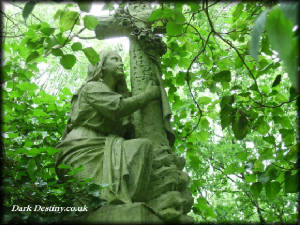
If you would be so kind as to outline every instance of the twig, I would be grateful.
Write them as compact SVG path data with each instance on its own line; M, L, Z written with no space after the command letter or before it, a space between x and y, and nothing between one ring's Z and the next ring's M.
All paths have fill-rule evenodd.
M73 37L70 39L69 39L74 28L76 23L77 23L78 20L80 15L78 13L78 15L75 20L71 29L67 38L61 47L64 47L68 41L70 41Z
M14 6L22 10L23 10L23 8L11 2L7 2ZM30 14L40 22L42 22L39 18L32 13Z
M270 108L277 108L282 106L282 105L290 103L297 100L298 97L294 99L280 103L280 104L274 106L266 105L262 103L255 101L251 96L250 99L261 107ZM255 108L260 108L258 107L252 107Z
M187 71L186 74L186 80L189 90L190 93L194 102L195 102L197 108L199 112L199 118L197 123L192 130L192 131L187 134L184 138L186 138L192 134L195 131L199 124L202 117L203 113L198 103L195 98L193 93L192 92L191 87L189 82L190 80L190 70L192 66L198 57L202 54L205 49L211 34L213 33L211 32L210 32L202 48L198 53L193 59L189 66Z
M234 49L238 56L241 60L244 65L248 71L252 79L254 80L256 88L261 97L261 103L263 99L263 96L259 89L257 82L257 81L254 75L246 63L244 59L238 49L229 41L223 38L219 33L215 31L214 26L212 22L208 12L208 8L206 6L205 11L205 13L207 17L209 24L211 28L211 32L216 35L224 42L230 46L230 47Z

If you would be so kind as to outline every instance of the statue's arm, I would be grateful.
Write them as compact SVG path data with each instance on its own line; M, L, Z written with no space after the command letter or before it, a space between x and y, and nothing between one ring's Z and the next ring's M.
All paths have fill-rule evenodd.
M144 93L140 94L130 97L123 99L121 99L119 107L117 111L117 115L118 115L121 117L132 114L135 111L143 107L149 102L156 99L160 96L160 92L158 88L159 87L153 86L153 89L151 90L147 89Z
M135 111L141 108L151 101L159 98L160 94L160 90L158 86L148 86L145 91L146 92L131 97L123 98L123 96L106 88L105 86L99 86L96 84L91 82L91 83L85 86L85 96L89 104L90 104L103 115L113 120L118 120L123 117L131 114Z

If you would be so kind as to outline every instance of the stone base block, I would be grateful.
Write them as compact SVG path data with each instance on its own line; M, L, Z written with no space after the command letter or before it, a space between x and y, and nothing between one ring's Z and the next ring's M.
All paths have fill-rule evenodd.
M162 224L163 222L155 213L154 211L143 203L134 203L130 204L110 205L104 206L97 210L88 214L84 222L91 223L104 223L109 224L116 223L120 224L124 223L129 224L153 224L158 223Z

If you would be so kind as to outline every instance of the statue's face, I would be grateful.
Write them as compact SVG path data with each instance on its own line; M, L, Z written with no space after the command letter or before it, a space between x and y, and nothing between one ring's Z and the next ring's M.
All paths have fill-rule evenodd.
M104 73L112 75L121 76L124 74L123 68L123 64L122 59L118 53L114 52L110 52L107 56L105 60L102 68L103 72Z

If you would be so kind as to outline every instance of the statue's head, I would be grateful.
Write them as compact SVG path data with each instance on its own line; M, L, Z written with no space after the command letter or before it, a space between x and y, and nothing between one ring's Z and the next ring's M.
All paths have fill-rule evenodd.
M89 66L88 71L87 77L87 81L98 80L102 78L104 74L108 74L115 75L121 78L122 77L124 73L123 68L123 64L122 59L118 53L117 51L111 50L107 50L105 49L100 52L99 57L100 55L100 59L99 61L95 66L91 65Z

